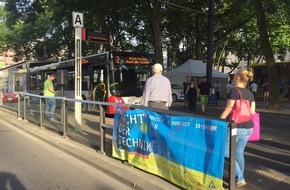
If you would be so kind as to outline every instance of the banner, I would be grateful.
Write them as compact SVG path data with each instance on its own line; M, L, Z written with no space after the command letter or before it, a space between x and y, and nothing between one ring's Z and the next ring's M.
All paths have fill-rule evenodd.
M224 121L202 118L183 116L169 116L165 114L160 114L147 110L130 110L124 111L118 108L115 117L113 135L113 157L123 160L127 160L131 164L146 171L160 176L186 189L203 190L223 189L224 153L228 124Z

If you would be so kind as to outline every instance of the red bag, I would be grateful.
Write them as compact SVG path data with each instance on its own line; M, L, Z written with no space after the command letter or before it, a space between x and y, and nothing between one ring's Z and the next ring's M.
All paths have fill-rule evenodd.
M253 131L251 135L248 140L249 141L259 141L260 139L260 115L259 113L255 113L252 118L253 124L254 124Z
M250 101L248 100L243 100L242 94L239 88L237 88L238 91L240 96L240 100L236 100L233 108L232 109L229 119L235 121L237 124L252 120L252 116L251 111Z

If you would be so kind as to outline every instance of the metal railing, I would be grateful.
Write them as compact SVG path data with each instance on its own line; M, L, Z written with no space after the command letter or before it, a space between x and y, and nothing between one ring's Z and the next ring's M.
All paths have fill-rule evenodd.
M100 131L100 142L93 143L96 145L99 145L100 151L103 154L105 154L106 129L113 129L113 125L106 123L105 115L105 111L104 106L116 106L116 104L112 103L93 101L72 99L64 97L47 97L39 95L24 93L19 93L19 97L17 113L18 118L26 121L28 120L32 120L41 127L46 127L51 128L50 123L45 121L45 109L44 100L47 98L54 98L58 102L56 107L59 111L60 121L57 122L58 126L62 127L57 129L62 132L62 137L68 137L68 127L74 128L74 133L81 133L85 131L81 129L80 130L76 128L72 119L69 125L68 121L68 103L72 103L79 102L85 105L91 105L91 107L98 108L91 112L95 117L95 122L98 127ZM38 113L38 120L28 119L28 110ZM33 97L39 99L38 101L32 100ZM37 101L39 105L35 106ZM71 133L70 136L74 136ZM83 111L88 111L87 109Z
M84 100L71 99L63 97L46 97L44 96L26 93L19 93L19 97L17 105L17 117L26 121L28 120L33 121L41 127L46 127L50 128L50 122L45 121L44 112L44 98L55 98L58 102L57 106L59 109L60 117L61 121L57 125L62 127L57 130L62 132L61 136L65 138L68 136L73 137L72 130L69 133L69 129L73 129L74 132L80 134L87 131L81 128L80 131L76 130L77 128L73 125L71 119L68 123L69 108L68 110L68 103L81 102L84 106L85 112L89 112L93 119L98 118L94 121L98 127L95 130L99 129L99 142L92 143L98 145L100 153L106 154L106 133L108 129L113 129L113 124L107 123L106 124L105 109L103 109L107 106L118 106L114 103L103 102ZM235 189L235 160L236 138L237 130L235 122L229 122L230 140L230 147L229 164L228 162L229 170L228 189L233 190ZM132 109L148 109L164 114L172 115L189 116L194 116L193 114L169 110L163 110L159 109L151 108L135 105L123 104L122 107L126 107ZM31 118L28 113L28 109L31 112L37 112L36 119ZM3 102L0 100L0 106L3 106ZM35 104L39 104L36 107ZM211 119L217 119L216 117ZM36 98L38 100L33 100Z

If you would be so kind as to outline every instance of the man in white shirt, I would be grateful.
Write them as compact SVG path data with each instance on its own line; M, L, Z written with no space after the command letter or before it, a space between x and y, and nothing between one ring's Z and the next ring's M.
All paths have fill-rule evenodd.
M250 89L253 94L255 99L256 99L257 88L258 88L257 84L253 81L252 80L250 87Z
M162 109L167 109L171 106L172 102L172 97L171 84L169 80L169 79L162 75L163 69L162 65L158 63L157 63L153 65L152 70L153 76L147 79L143 92L142 101L142 105L145 106Z
M233 82L231 79L226 86L227 94L227 99L229 96L229 94L232 88L234 87Z

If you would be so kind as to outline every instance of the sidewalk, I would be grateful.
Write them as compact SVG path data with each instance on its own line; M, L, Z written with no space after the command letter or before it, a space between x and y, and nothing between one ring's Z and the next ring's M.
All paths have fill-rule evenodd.
M245 158L245 163L246 161L245 168L245 174L247 185L241 188L236 189L243 190L290 190L290 170L287 174L281 173L270 168L260 165L258 165L250 161ZM256 111L261 113L265 113L282 114L286 116L284 117L290 116L290 102L282 102L282 109L276 111L268 109L268 103L260 101L256 101ZM218 112L218 116L222 111L226 104L226 100L220 100L217 106L208 106L208 111L212 113ZM248 143L247 146L253 149L259 149L260 147L254 143ZM288 149L288 156L290 159L290 152ZM245 155L250 155L249 153L245 152Z
M67 138L63 138L59 135L49 130L42 129L31 123L20 120L18 120L15 112L8 111L0 107L0 119L2 123L6 123L24 131L32 135L45 141L51 145L56 147L83 161L101 171L127 185L128 185L128 189L151 190L174 190L181 189L173 184L157 176L145 172L127 164L121 161L97 152L92 148L80 144ZM238 189L245 190L290 190L290 176L285 174L280 173L269 168L267 168L257 165L255 165L247 161L245 170L245 174L247 177L247 186ZM257 111L263 112L270 111L265 109L266 106L262 102L257 104ZM282 111L278 111L277 113L290 114L290 104L285 104L286 108ZM216 106L208 109L223 109L223 106Z

